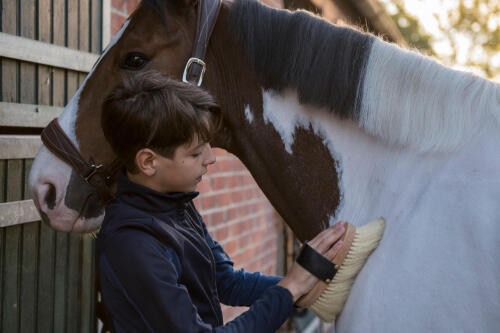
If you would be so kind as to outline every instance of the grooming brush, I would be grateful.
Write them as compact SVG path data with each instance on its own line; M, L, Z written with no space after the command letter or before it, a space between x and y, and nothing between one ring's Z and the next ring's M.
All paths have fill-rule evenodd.
M323 320L331 323L342 310L347 299L352 286L357 275L362 268L368 257L377 246L384 233L385 227L385 219L379 218L364 226L357 228L353 225L349 223L345 223L346 229L342 237L343 243L341 248L332 261L334 265L334 275L332 279L319 280L311 290L297 301L297 305L301 307L307 307Z

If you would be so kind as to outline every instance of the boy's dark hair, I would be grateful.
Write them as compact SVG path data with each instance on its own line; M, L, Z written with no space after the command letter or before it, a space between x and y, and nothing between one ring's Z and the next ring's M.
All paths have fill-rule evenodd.
M101 120L104 135L117 157L121 159L128 171L132 173L139 172L135 163L135 156L140 149L148 147L166 158L172 158L176 148L182 145L191 143L196 135L201 142L209 141L221 126L221 111L210 94L204 90L196 86L172 79L157 72L150 71L127 78L113 90L104 102Z

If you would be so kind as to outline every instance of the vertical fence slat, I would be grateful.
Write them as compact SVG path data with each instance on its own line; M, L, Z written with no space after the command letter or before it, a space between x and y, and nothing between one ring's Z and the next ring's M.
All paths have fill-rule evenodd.
M20 273L20 306L19 310L20 322L20 332L35 332L36 324L37 270L38 252L38 227L37 223L31 223L21 226L21 253L20 260L18 264L21 268ZM37 65L30 63L20 62L20 103L37 104L37 84L36 77ZM20 35L26 38L35 39L35 29L35 5L33 1L22 0L20 4ZM30 162L23 161L22 176L20 180L22 194L20 199L26 199L28 195L27 185L28 171L26 167L30 168Z
M80 3L80 9L79 13L80 17L79 22L80 22L79 33L79 50L87 52L92 52L90 44L90 34L91 32L89 24L90 18L90 10L89 1L81 0ZM87 74L78 73L78 87L82 84Z
M67 0L68 10L67 8L68 18L67 16L68 23L67 38L68 44L67 46L72 49L78 49L79 45L79 27L78 22L79 18L78 7L78 0ZM67 94L68 102L77 90L78 86L78 73L71 71L67 71Z
M23 103L36 104L36 88L37 83L35 77L36 65L31 63L24 62L20 62L20 102ZM23 0L20 2L21 6L20 11L21 9L20 35L26 38L35 39L35 7L32 1Z
M60 232L56 232L55 237L56 248L55 257L55 269L54 274L55 286L54 293L53 332L66 332L66 309L67 287L67 273L68 239L68 234ZM53 42L57 45L66 46L66 42L67 38L66 33L66 0L53 0ZM64 70L54 69L53 72L53 101L55 106L64 106L67 102L66 97L67 88Z
M39 266L40 268L38 280L38 297L37 316L38 320L37 324L39 333L54 331L54 307L55 267L55 231L46 225L42 223L40 227L39 258Z
M38 19L38 32L39 40L47 43L51 43L51 33L51 13L52 9L51 5L52 1L50 0L38 0L39 4ZM38 65L38 104L45 105L52 105L51 96L51 88L52 84L51 75L51 71L50 67L46 66Z
M54 306L54 286L55 244L55 231L44 224L39 222L38 267L39 265L38 278L37 303L37 332L53 332ZM39 0L39 5L38 22L39 40L50 43L52 42L52 32L51 28L52 20L52 0ZM53 100L51 93L53 88L52 71L51 67L39 65L38 68L38 103L42 105L53 105ZM63 93L56 92L55 94L63 95Z
M90 235L84 235L82 243L82 273L81 288L82 292L81 307L81 333L93 333L95 330L95 313L94 315L95 307L94 308L95 300L95 289L94 254L94 241Z
M37 271L38 267L37 263L38 259L38 222L34 222L23 225L22 231L22 241L21 286L20 332L35 332L36 326L36 312L37 290L37 280L38 276Z
M90 10L91 16L90 24L91 52L96 53L101 53L102 47L102 35L101 31L102 21L101 15L102 5L103 0L90 0L91 6Z
M22 227L18 225L6 228L5 231L5 273L4 282L6 287L3 296L3 309L2 332L17 332L19 328L20 315L19 311L21 304L19 304L20 298L20 254L22 238ZM22 160L9 160L7 163L7 196L6 201L14 201L22 199L22 181L23 177L22 170Z
M2 58L1 61L2 67L1 71L2 75L2 85L1 89L2 93L1 100L7 102L18 102L18 90L17 92L18 78L17 72L18 66L18 62L10 59ZM2 1L2 32L8 33L13 35L17 35L17 14L18 0Z
M6 174L7 166L7 160L0 160L0 202L5 202L7 198L6 197L6 186L7 186L6 182L7 172Z
M23 245L22 251L21 300L21 332L35 332L37 317L37 307L38 267L38 253L39 231L39 221L22 225ZM33 160L29 159L24 161L24 178L23 199L27 199L31 198L31 194L29 190L28 179Z
M66 4L65 0L53 0L53 43L61 46L65 46L65 18ZM53 68L53 105L58 106L64 106L66 102L65 99L65 93L66 89L65 84L65 70Z
M79 332L80 328L81 296L80 292L81 280L81 235L73 234L69 235L68 264L68 292L67 296L68 304L67 309L68 313L67 318L67 332Z
M56 232L56 243L55 264L54 281L55 279L54 302L54 333L66 332L67 290L67 283L68 273L67 269L68 261L68 246L69 234L62 232Z
M4 306L3 301L5 293L4 294L5 282L5 229L0 227L0 251L2 251L0 254L0 328L4 328L3 322ZM5 202L6 198L6 172L7 160L0 160L0 202Z

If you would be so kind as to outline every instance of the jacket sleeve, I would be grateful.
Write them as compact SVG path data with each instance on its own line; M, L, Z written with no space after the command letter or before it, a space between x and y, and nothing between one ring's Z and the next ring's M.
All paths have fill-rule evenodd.
M205 237L212 251L216 265L216 274L217 290L222 303L231 306L250 306L263 294L266 289L277 284L283 278L276 276L265 275L258 272L252 273L248 272L243 269L235 270L233 266L233 262L223 249L221 245L212 239L208 232L203 222Z
M232 321L221 327L213 327L207 323L203 322L191 300L187 288L178 283L178 269L177 260L175 252L167 247L149 234L142 232L124 232L115 235L109 242L99 258L100 278L112 281L113 287L119 289L138 314L146 327L152 332L273 332L278 329L290 314L292 309L292 299L290 293L284 288L277 286L270 288L257 299L250 309ZM109 310L116 330L127 327L127 318L120 317L120 313L108 305L106 301L106 293L103 289L104 300Z

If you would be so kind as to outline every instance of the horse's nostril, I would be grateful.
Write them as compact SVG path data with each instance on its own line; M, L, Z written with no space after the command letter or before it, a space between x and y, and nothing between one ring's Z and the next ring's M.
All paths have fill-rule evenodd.
M55 186L51 184L47 184L48 186L48 190L46 194L44 199L49 209L54 209L55 205L56 197L56 191Z

